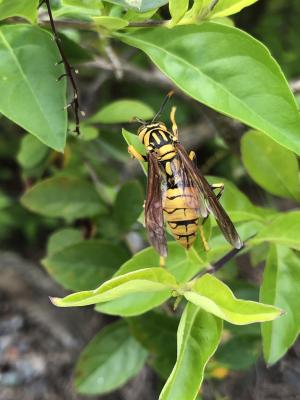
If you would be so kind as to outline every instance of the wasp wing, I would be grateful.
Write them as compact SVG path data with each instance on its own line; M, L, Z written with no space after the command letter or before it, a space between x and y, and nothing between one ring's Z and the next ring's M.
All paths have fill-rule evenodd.
M205 198L207 203L208 210L212 212L215 217L218 224L224 236L228 242L232 244L235 248L240 249L243 244L232 222L217 198L210 185L205 178L201 173L194 165L190 159L186 151L180 143L176 144L177 152L182 164L182 166L185 171L185 174L190 177L188 178L196 184L199 190Z
M152 245L162 257L167 257L167 243L164 231L164 224L162 200L162 178L157 158L152 153L148 153L148 172L147 191L145 207L145 223L149 240Z

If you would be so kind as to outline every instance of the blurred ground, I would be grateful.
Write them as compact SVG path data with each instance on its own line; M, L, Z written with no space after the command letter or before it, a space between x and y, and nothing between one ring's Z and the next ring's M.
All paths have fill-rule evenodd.
M110 320L86 308L60 309L53 307L48 299L48 295L60 296L66 294L36 265L27 261L12 253L1 253L0 259L0 400L83 400L87 397L76 395L72 383L72 372L77 358L81 350L93 335ZM151 383L151 371L145 368L140 375L116 394L100 397L104 400L135 400L139 399L150 400L155 398L151 388L155 389Z
M56 309L49 302L47 295L64 295L63 291L36 265L12 253L1 253L0 259L0 400L83 400L88 398L76 394L72 386L72 371L80 351L92 336L103 326L111 319L86 308ZM300 340L283 360L275 366L267 369L261 360L248 374L235 372L224 381L206 381L203 390L204 400L300 400ZM156 394L159 390L157 381L149 369L145 368L137 377L118 392L110 395L92 398L104 400L156 400Z

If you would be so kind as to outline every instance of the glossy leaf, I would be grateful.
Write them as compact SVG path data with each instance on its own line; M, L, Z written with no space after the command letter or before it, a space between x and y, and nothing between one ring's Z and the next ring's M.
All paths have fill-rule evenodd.
M297 158L293 153L279 145L271 139L259 132L255 131L250 131L243 136L241 143L242 159L248 173L254 181L266 190L275 195L295 199L300 201L300 191L299 168Z
M98 17L94 17L93 19L97 27L104 28L110 31L113 31L125 28L128 24L128 21L125 20L121 18L109 16L100 16Z
M169 0L169 9L172 19L170 22L169 26L173 26L177 24L181 19L184 15L188 9L189 4L189 0Z
M78 392L82 394L93 395L107 393L120 387L139 372L145 363L147 356L147 351L131 336L126 323L122 321L118 321L102 329L91 341L86 347L81 354L75 369L75 385Z
M44 160L48 153L49 149L40 141L35 137L31 135L25 135L22 139L20 148L17 157L19 164L24 168L29 169L34 167L40 164Z
M143 209L144 196L142 188L138 181L130 181L125 184L121 188L117 195L114 206L114 216L120 228L125 231L130 229L133 224L137 219L141 213ZM127 204L130 207L123 207Z
M177 286L175 278L168 272L164 269L160 268L149 268L132 272L112 279L107 281L98 288L93 291L85 291L72 294L61 299L59 298L51 298L54 305L61 307L69 307L90 305L108 301L123 297L129 294L144 293L164 292L168 291L170 297L172 292Z
M49 33L37 27L19 24L19 25L0 26L0 78L0 112L32 134L44 143L55 150L62 151L65 144L67 128L67 113L65 109L66 103L66 80L56 81L58 77L64 73L63 65L55 66L60 57L56 46ZM29 46L28 43L35 43Z
M67 219L73 219L92 216L105 212L105 208L92 184L87 181L76 178L66 177L52 177L38 183L25 192L21 199L21 203L30 210L39 214L51 217L63 217Z
M98 112L89 119L89 123L105 123L109 124L131 122L133 121L134 117L138 117L142 119L148 120L154 116L154 111L147 105L142 102L137 100L126 99L122 99L111 103L105 106Z
M49 238L48 240L47 247L47 257L51 256L67 247L80 242L83 240L83 236L81 232L79 230L71 228L65 228L54 232Z
M233 324L239 325L243 325L251 323L269 321L273 320L281 315L281 310L273 306L255 302L254 301L238 300L233 294L229 287L213 276L208 274L205 274L195 282L190 290L185 290L183 287L183 294L186 299L205 310Z
M37 16L38 0L1 0L0 5L0 20L6 19L6 18L15 16L22 17L26 19L31 22L34 22Z
M205 367L208 361L216 350L220 340L222 329L222 321L198 307L189 303L186 307L180 321L177 334L177 360L172 372L163 389L158 400L181 400L185 399L192 400L196 399L198 393L202 383Z
M168 3L168 0L105 0L107 1L114 4L122 6L127 9L131 9L136 10L140 12L145 12L162 6L163 5Z
M299 228L300 224L300 211L289 211L291 212L282 213L272 220L272 222L270 223L259 232L257 236L250 241L254 246L261 243L268 242L274 243L300 250L300 232Z
M170 292L168 290L157 293L140 293L130 294L125 297L102 304L97 305L96 310L108 314L126 316L132 316L141 314L165 302L169 298ZM194 248L187 252L175 242L168 242L168 256L166 260L166 267L175 277L178 282L185 282L188 280L204 267L205 262ZM129 260L122 265L114 276L121 276L130 272L137 271L146 268L154 268L159 266L159 257L156 251L151 246L137 253Z
M251 5L258 1L259 0L222 0L217 3L209 17L218 18L224 17L235 14L242 10L242 9Z
M150 312L146 314L135 318L128 319L130 330L136 339L149 351L150 355L148 362L154 370L158 372L164 379L167 379L171 372L176 359L176 331L178 326L178 322L177 318L169 316L156 312Z
M263 282L261 289L260 296L261 301L267 302L285 310L285 314L279 319L262 325L263 350L265 359L268 364L273 364L279 360L288 350L294 343L300 332L299 297L300 295L300 256L284 246L272 246L269 253L264 273Z
M263 132L282 145L300 155L300 116L295 100L283 75L278 65L270 55L269 51L259 42L247 34L236 28L215 23L209 22L200 25L178 26L172 29L162 28L137 30L129 34L116 33L116 37L128 44L144 51L157 66L165 74L182 90L190 96L210 107L227 115L237 119ZM206 49L200 52L196 49Z
M73 243L70 239L70 245L61 247L61 249L57 250L53 252L53 240L52 243L52 250L48 256L42 263L53 278L67 289L76 290L85 290L97 288L103 282L111 277L114 273L118 266L128 259L129 255L126 249L119 245L115 245L102 240L91 240L79 242L72 237Z

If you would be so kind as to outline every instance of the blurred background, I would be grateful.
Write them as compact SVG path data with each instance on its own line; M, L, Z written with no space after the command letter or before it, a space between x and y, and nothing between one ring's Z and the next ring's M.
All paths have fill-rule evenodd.
M54 175L88 177L98 185L108 202L125 182L134 180L133 212L138 214L145 195L145 177L127 155L127 146L120 133L122 126L134 133L138 126L132 123L122 124L98 115L98 111L108 104L120 98L128 98L143 101L149 108L145 113L158 109L163 97L173 86L148 60L141 52L112 41L106 50L96 48L95 37L88 33L79 39L78 31L64 30L64 43L71 62L79 68L78 81L82 107L90 123L83 126L83 135L80 139L70 134L65 154L56 153L38 142L30 143L24 131L0 115L0 355L0 400L69 400L86 398L75 393L72 383L73 368L80 351L94 334L115 318L85 309L56 309L48 302L48 295L63 295L67 292L50 277L40 263L49 249L49 236L66 226L66 222L59 218L44 217L29 211L18 201L25 190L42 177ZM296 344L281 361L271 368L266 368L260 356L259 332L253 327L224 346L217 356L227 367L211 368L202 391L203 399L286 399L300 399L300 341ZM246 129L243 125L219 115L176 91L171 104L177 106L177 118L182 140L186 147L196 151L198 164L204 174L222 176L232 181L257 205L287 210L295 206L291 200L275 198L264 191L249 178L240 160L240 139ZM234 23L264 43L282 67L296 96L300 91L300 0L261 0L234 17ZM160 386L159 378L146 366L139 375L117 392L110 395L94 397L105 400L155 400ZM243 266L229 265L227 275L233 274L239 290L253 297L257 296L257 287L262 271L261 262L265 250L262 246L256 260L243 259ZM77 228L85 238L92 237L97 230L99 236L113 241L120 236L116 222L108 216L97 220L79 219L69 224L69 228ZM129 250L134 252L146 245L144 228L139 224L124 239ZM163 17L168 19L168 10L166 6L162 10ZM91 60L90 51L99 53ZM168 120L168 109L162 119Z

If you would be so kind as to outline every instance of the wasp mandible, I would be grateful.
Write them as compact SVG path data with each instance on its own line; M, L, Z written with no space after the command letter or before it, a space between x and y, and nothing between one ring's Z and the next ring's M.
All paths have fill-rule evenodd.
M164 228L166 222L175 240L187 250L191 247L196 237L199 228L204 247L208 250L208 245L203 233L203 224L209 214L213 214L225 238L233 247L240 249L243 244L232 222L219 201L224 189L224 184L210 185L205 178L197 168L194 162L195 154L192 150L189 155L179 141L178 129L175 119L176 107L172 107L170 115L172 127L170 132L164 123L157 121L173 92L169 92L159 110L150 123L136 118L136 120L142 124L138 130L138 135L146 150L147 156L140 155L132 145L128 147L129 153L138 160L148 162L147 194L145 204L145 223L149 240L161 257L167 257L167 243Z

